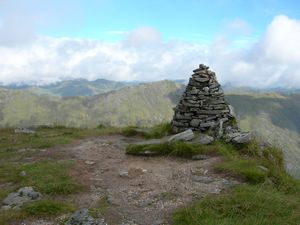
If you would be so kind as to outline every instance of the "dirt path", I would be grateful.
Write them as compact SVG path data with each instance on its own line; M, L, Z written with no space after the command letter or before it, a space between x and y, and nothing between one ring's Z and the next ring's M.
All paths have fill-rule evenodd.
M99 201L105 204L102 216L109 225L114 224L130 224L149 225L170 224L171 215L174 210L187 204L208 194L217 194L221 191L239 183L234 180L213 172L212 167L221 160L219 157L213 157L205 160L197 161L168 157L145 157L129 156L125 154L125 145L140 140L116 135L101 137L77 141L76 144L57 149L76 159L78 163L78 170L87 171L78 178L84 183L89 186L89 192L75 196L75 202L83 208L99 206Z

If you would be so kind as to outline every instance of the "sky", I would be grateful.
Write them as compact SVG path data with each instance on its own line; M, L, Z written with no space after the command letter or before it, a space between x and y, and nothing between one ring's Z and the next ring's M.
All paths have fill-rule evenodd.
M22 83L43 85L63 80L84 78L90 80L101 78L123 81L155 81L165 79L188 79L199 63L207 64L216 73L220 83L236 86L248 86L258 88L271 88L275 87L292 88L300 88L300 2L295 0L168 0L161 1L157 0L148 1L142 0L0 0L0 84Z

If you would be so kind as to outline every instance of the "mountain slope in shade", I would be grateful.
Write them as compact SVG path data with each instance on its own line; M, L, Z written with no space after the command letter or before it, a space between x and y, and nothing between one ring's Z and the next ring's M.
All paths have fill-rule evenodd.
M294 175L300 178L300 117L298 113L300 109L300 94L283 95L276 93L259 93L261 94L234 95L232 94L227 96L227 100L233 105L237 113L239 122L242 129L247 130L251 130L258 139L277 145L284 150L287 169Z

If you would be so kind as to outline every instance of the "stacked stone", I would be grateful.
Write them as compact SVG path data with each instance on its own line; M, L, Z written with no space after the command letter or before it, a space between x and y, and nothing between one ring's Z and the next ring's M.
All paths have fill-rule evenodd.
M229 124L230 120L234 118L233 108L227 104L224 98L224 93L216 78L216 74L210 70L208 66L200 64L198 68L194 70L184 93L179 103L174 110L175 114L172 121L172 125L174 132L178 132L190 129L203 132L209 129L212 129L218 132L221 137L224 131Z

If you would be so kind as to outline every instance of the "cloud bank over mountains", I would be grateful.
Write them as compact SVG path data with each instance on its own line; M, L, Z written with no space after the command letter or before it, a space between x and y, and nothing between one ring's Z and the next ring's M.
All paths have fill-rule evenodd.
M67 79L85 78L91 80L102 78L114 80L125 80L152 81L164 79L188 79L192 70L200 63L206 63L216 72L221 83L237 86L248 86L260 88L275 87L295 88L300 87L300 21L288 17L280 14L274 18L267 28L264 34L254 42L245 46L237 48L232 40L220 35L209 43L195 43L176 40L164 40L161 33L156 29L149 27L141 27L123 34L122 40L118 42L112 42L97 40L78 39L65 37L57 38L36 34L29 25L20 28L19 34L4 22L0 23L0 80L3 84L16 83L46 84ZM239 29L246 34L250 28L240 19L230 24L230 29Z

